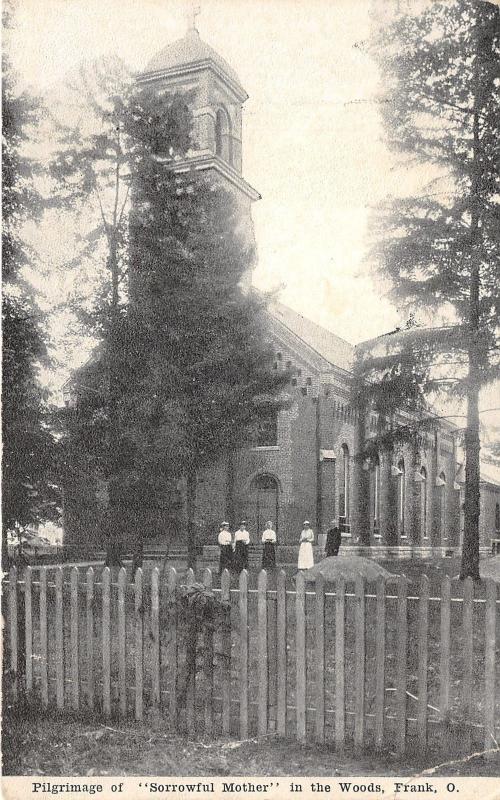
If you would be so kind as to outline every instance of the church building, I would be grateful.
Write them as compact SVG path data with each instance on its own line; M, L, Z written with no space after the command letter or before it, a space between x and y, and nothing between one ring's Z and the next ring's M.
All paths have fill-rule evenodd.
M358 458L363 436L374 435L377 421L373 413L361 420L351 391L352 371L356 347L277 301L268 310L269 335L275 352L274 370L286 370L292 376L288 388L289 402L261 432L259 441L222 464L204 471L199 477L196 501L197 532L199 544L215 544L220 522L227 517L234 530L244 518L253 543L257 543L268 519L274 522L279 544L296 546L304 520L308 519L317 535L325 534L331 520L338 520L344 543L359 552L444 555L459 550L462 533L463 475L458 463L456 428L442 419L432 432L422 433L417 446L403 445L389 455L384 452L364 463ZM185 36L159 52L137 78L139 84L163 91L191 92L193 102L195 148L175 167L180 171L190 168L206 171L232 193L241 207L242 233L253 242L251 204L261 196L242 176L243 141L242 108L247 96L234 69L200 37L193 23ZM493 540L500 539L500 485L490 480L482 497L481 546L483 553L491 551Z

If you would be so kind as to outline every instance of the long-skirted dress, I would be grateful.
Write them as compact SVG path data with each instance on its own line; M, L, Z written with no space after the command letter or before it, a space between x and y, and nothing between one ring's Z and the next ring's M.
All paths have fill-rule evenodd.
M243 569L248 570L248 547L250 540L249 531L238 529L235 533L235 548L233 558L233 567L236 572L240 573Z
M314 531L310 528L303 528L300 539L300 544L298 558L298 569L308 569L314 566L314 558L312 545L314 541Z
M267 570L276 568L276 532L271 528L266 528L262 535L262 541L264 545L262 561L262 568Z
M233 562L233 557L232 536L229 530L221 530L218 536L218 543L220 548L219 569L219 574L221 575L226 568L229 572L232 568Z

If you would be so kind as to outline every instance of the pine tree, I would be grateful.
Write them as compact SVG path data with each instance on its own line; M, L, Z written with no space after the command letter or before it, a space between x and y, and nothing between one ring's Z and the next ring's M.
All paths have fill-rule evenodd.
M3 521L2 530L4 567L7 559L7 531L17 524L20 528L52 519L58 519L60 496L56 483L57 449L50 428L50 412L47 395L39 380L39 367L47 361L47 345L43 328L44 318L37 304L33 289L26 276L26 267L36 265L36 255L27 245L23 236L23 226L26 220L39 218L43 210L43 200L36 188L37 164L26 155L25 147L44 112L39 100L20 90L5 48L3 58L2 112L3 119L2 162L3 193L2 198L3 221L2 234L2 275L3 283L2 316L3 352L2 367L3 497L2 501ZM13 23L12 13L7 7L4 13L4 30L8 31Z
M466 466L465 523L461 576L479 577L479 482L480 476L479 389L498 377L499 264L500 260L499 236L500 90L500 14L497 6L478 0L454 0L450 3L436 2L416 16L401 16L378 34L371 48L382 74L382 115L389 147L402 155L404 163L425 165L433 179L415 196L388 200L379 211L374 226L376 244L371 255L391 284L393 298L418 314L443 315L450 324L409 333L406 338L414 347L416 362L429 368L422 390L434 391L438 384L467 401L467 422L464 434Z
M237 447L250 443L260 425L275 414L283 401L282 391L288 377L271 371L272 351L266 339L264 321L265 299L242 290L242 282L253 263L254 253L239 237L240 213L236 202L221 188L194 174L177 174L170 159L150 157L149 147L144 159L137 161L133 176L134 204L131 222L132 281L130 317L133 329L142 331L141 346L144 374L124 411L126 420L134 419L133 430L143 429L143 438L135 463L148 463L148 453L157 463L148 466L149 475L161 472L187 479L188 560L194 566L196 549L195 534L195 501L198 470L232 454ZM135 134L142 139L143 128Z

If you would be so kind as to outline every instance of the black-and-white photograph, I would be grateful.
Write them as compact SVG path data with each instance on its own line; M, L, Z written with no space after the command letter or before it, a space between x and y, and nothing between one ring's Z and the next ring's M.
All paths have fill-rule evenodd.
M89 795L235 797L259 794L269 800L329 793L338 797L398 798L405 794L500 798L500 74L500 6L478 0L3 0L2 586L3 640L3 789L5 798Z

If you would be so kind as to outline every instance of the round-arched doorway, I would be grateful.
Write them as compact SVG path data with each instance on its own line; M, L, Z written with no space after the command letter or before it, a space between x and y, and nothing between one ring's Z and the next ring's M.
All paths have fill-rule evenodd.
M256 531L259 535L265 528L266 524L269 520L273 523L275 531L278 533L278 501L279 487L277 479L268 474L262 474L255 477L250 486L248 516L256 526Z

